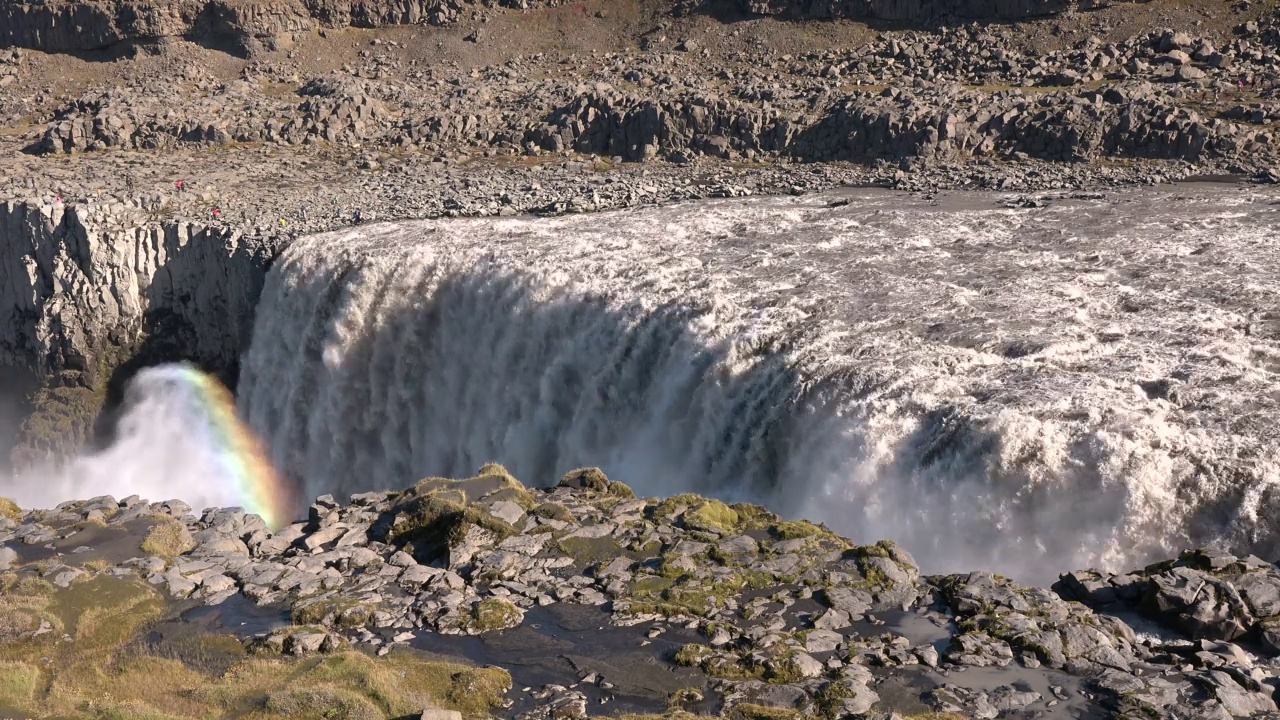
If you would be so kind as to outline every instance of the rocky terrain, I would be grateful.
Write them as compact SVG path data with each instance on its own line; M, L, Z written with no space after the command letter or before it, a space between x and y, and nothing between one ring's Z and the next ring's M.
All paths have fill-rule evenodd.
M808 521L784 521L757 505L729 505L692 495L643 500L593 467L568 473L553 489L528 489L495 464L466 480L426 479L406 491L317 498L305 520L274 530L239 509L210 509L196 515L183 503L101 497L34 512L8 506L0 520L0 654L8 680L0 685L0 713L128 709L128 717L204 717L220 700L202 692L177 702L184 681L216 685L259 662L307 664L319 656L337 664L452 662L454 688L418 699L432 719L457 709L469 717L573 718L591 715L711 713L733 718L870 717L1131 717L1222 718L1276 713L1280 568L1260 559L1202 550L1123 575L1067 572L1052 589L1025 587L988 573L922 577L909 553L889 542L860 547ZM94 684L68 664L43 665L33 659L100 641L64 608L78 590L136 595L122 623L147 642L117 638L102 651L103 672L133 673L144 660L187 678L157 691L119 683L86 706L76 704ZM328 698L335 717L402 717L404 700L367 687ZM279 715L284 699L275 690L254 702L264 718ZM459 693L460 675L485 688Z

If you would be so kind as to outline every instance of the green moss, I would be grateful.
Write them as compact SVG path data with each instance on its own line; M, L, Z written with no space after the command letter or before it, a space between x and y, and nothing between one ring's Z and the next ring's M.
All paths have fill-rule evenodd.
M662 550L662 542L657 539L651 539L640 542L645 538L637 538L632 544L630 549L638 554L642 557L654 557Z
M23 516L23 512L19 506L11 499L4 497L0 497L0 516L6 517L16 522L21 520Z
M518 624L522 618L522 613L511 603L501 598L491 597L480 601L472 607L472 627L481 632L510 628Z
M819 534L821 530L818 526L808 521L800 520L802 521L786 521L778 523L770 528L771 533L780 540L788 540L809 537Z
M561 539L557 542L557 546L561 552L574 559L576 563L584 566L609 560L619 555L620 547L611 536L596 538L588 538L578 537Z
M571 512L564 506L558 503L551 502L547 502L536 506L533 510L534 514L543 518L556 520L562 522L574 522L575 518Z
M759 529L767 527L779 521L779 516L760 505L745 503L736 503L730 507L738 514L740 524L747 529Z
M175 519L166 517L159 520L148 532L139 548L146 554L165 558L173 558L196 547L193 539L185 524Z
M685 687L672 692L668 698L668 702L673 708L678 710L680 706L699 703L705 700L705 694L700 688L694 687Z
M872 589L881 589L891 586L892 582L882 569L873 565L863 565L862 572L867 586Z
M659 592L638 592L626 611L633 615L650 614L658 614L668 617L681 616L704 617L724 606L727 597L737 594L741 588L740 578L718 583L707 583L688 576L683 576L675 580L670 580L671 584Z
M718 500L705 500L700 504L684 513L683 520L685 526L691 529L727 533L733 532L738 523L739 517L736 511Z

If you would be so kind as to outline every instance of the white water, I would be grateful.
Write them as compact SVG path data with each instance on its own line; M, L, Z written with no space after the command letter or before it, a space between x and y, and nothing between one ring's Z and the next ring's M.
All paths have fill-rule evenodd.
M861 541L889 537L904 543L930 572L985 567L1039 579L1071 566L1125 567L1214 539L1275 558L1280 307L1275 195L1253 190L1198 188L1120 193L1101 199L1059 199L1034 211L1004 209L989 195L952 195L943 206L889 192L857 192L844 207L826 208L837 196L750 199L554 219L456 220L366 226L299 240L282 258L267 282L239 390L243 413L270 440L277 464L305 484L304 496L403 486L425 475L467 475L486 460L500 460L528 483L547 484L572 467L593 463L647 495L690 490L762 502L788 515L816 518Z

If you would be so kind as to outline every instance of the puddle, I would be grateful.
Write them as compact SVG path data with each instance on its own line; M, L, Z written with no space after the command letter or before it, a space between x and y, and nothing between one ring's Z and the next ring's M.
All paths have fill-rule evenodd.
M846 636L872 637L888 633L907 638L912 647L930 644L941 654L950 643L952 637L956 630L951 624L941 625L932 618L915 611L895 609L871 614L878 623L874 624L868 619L854 622L851 626L842 631Z
M1031 718L1045 715L1082 720L1105 720L1115 715L1081 694L1082 685L1080 679L1059 671L1045 668L1029 669L1012 664L1002 668L968 668L962 671L953 671L944 677L935 672L931 673L954 685L989 692L1001 686L1011 685L1020 690L1039 693L1042 699L1028 706L1022 710L1002 713L1001 717L1012 718ZM1053 707L1046 704L1056 699L1051 690L1051 686L1058 686L1065 691L1068 699L1058 701Z
M102 526L88 523L66 537L59 537L48 543L37 545L29 545L16 540L4 544L18 553L19 565L48 560L57 560L67 565L80 566L92 561L102 561L115 565L129 559L145 556L139 546L155 521L147 519L136 519L120 525ZM72 526L55 529L60 535L72 530Z
M411 646L424 652L464 658L476 664L501 666L512 674L514 686L511 696L517 704L507 713L513 715L533 707L534 702L522 688L529 687L536 691L548 684L568 685L583 674L596 673L615 687L607 691L586 682L574 689L586 693L592 714L645 713L666 711L670 693L681 688L705 686L706 676L696 669L676 667L666 659L684 643L705 641L695 631L671 627L653 639L646 638L646 632L654 623L623 627L609 625L610 614L596 606L556 604L529 610L521 627L479 636L452 636L420 631ZM695 712L713 709L715 703L708 692L707 707L689 708ZM602 706L601 698L612 698Z
M289 610L282 606L260 606L238 594L215 606L199 606L184 610L154 625L140 641L149 654L176 659L191 668L219 676L247 654L241 641L245 638L289 625Z

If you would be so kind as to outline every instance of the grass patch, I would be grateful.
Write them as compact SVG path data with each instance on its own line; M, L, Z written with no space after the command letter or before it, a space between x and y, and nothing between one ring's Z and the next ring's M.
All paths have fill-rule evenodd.
M609 493L611 484L606 474L599 467L586 467L572 470L563 475L559 483L559 487L580 488L592 492Z
M794 709L778 708L763 706L747 703L738 703L724 717L728 720L801 720L806 717L804 713Z
M488 717L499 705L512 682L507 672L496 668L479 668L425 657L413 651L398 650L380 659L352 651L301 660L259 656L241 658L215 672L197 671L176 659L146 654L133 632L134 650L124 651L104 639L119 639L118 634L104 634L105 623L86 622L82 616L73 642L17 643L0 647L7 656L25 652L28 660L0 659L0 705L6 712L45 717L118 718L132 720L168 720L222 717L279 720L290 718L345 718L349 720L374 720L418 714L425 706L457 710L472 718ZM134 615L113 604L114 617ZM135 631L140 625L126 622Z
M0 707L26 707L30 706L40 685L42 680L40 671L32 665L15 662L0 663Z
M739 523L739 516L736 511L718 500L704 500L698 505L683 514L683 523L690 529L723 533L731 533Z
M685 493L671 496L660 501L652 509L652 516L656 518L665 518L674 514L684 508L695 506L703 501L702 497L698 495L690 493Z
M21 508L12 500L6 497L0 497L0 515L16 522L21 520L24 514Z
M532 512L539 517L569 523L575 522L576 519L570 511L563 505L553 502L546 502L536 506Z
M287 717L308 718L324 718L328 720L383 720L384 716L376 704L371 700L349 689L329 687L290 689L278 691L268 694L265 709L269 712Z
M472 627L481 632L505 629L518 625L523 616L519 609L511 603L501 598L491 597L480 601L472 607Z
M891 553L895 546L893 542L888 540L881 540L873 545L867 545L855 546L846 551L845 556L852 558L863 558L874 557L891 558Z
M148 532L141 544L139 549L150 555L170 559L194 548L195 544L189 531L184 523L172 518L162 518Z

